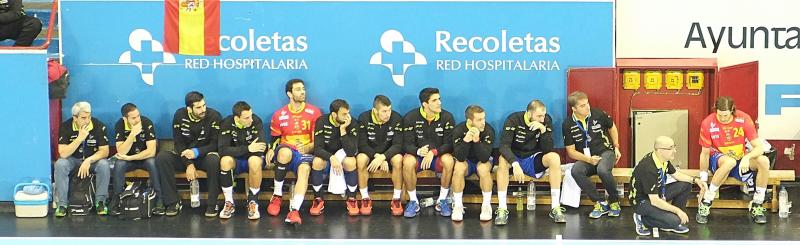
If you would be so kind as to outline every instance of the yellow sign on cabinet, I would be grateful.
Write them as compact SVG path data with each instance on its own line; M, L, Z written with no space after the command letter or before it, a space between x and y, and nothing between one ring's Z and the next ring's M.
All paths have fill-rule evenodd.
M660 70L646 70L645 73L644 77L645 81L645 88L648 89L653 90L657 90L661 88L663 83L662 78L662 74Z
M683 88L683 72L680 70L667 70L666 73L666 88L669 89L678 89L678 90Z
M623 70L623 89L630 90L636 90L640 88L641 84L640 80L641 76L639 70Z

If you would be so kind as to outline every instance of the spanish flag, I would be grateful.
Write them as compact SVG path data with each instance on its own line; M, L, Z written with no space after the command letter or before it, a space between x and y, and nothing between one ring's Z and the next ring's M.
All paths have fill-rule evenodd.
M220 29L220 0L165 0L165 19L164 40L166 52L188 55L208 55L215 56L220 55L219 43Z

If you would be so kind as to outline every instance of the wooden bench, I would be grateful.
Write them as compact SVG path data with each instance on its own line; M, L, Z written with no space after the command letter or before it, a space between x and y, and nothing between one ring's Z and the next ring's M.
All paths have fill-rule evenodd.
M794 170L771 170L768 184L772 190L772 201L763 205L773 211L777 213L778 197L777 199L778 187L782 182L795 180L795 174ZM745 200L733 200L719 199L714 201L712 207L717 208L733 208L744 209L748 208L749 201ZM632 168L613 168L612 173L616 182L626 185L628 190L630 190L629 184L632 172ZM370 198L377 201L388 201L392 199L392 193L384 192L376 192L370 194ZM146 178L150 176L146 170L138 169L125 174L129 178ZM464 203L482 203L482 197L478 194L472 194L463 196ZM370 173L370 179L391 179L391 174L383 172ZM549 183L549 176L546 174L540 178L533 178L526 176L524 181L533 181L539 183ZM418 179L436 178L435 172L429 171L422 171L417 174ZM541 195L537 197L537 204L551 204L550 195ZM729 176L722 185L735 185L740 187L743 183ZM274 170L263 170L262 178L267 179L274 178ZM269 200L271 192L261 192L259 195L259 200ZM692 176L697 176L700 170L679 170ZM621 206L630 206L627 196L622 196L620 202ZM245 179L244 182L247 188L247 183L248 173L243 173L236 176L237 179ZM592 201L587 198L581 198L581 205L595 205ZM325 199L336 200L344 200L340 195L328 195ZM693 207L697 207L697 199L691 198L686 206ZM203 170L197 170L197 178L206 178L207 176ZM246 199L246 195L242 193L238 193L234 195L236 199ZM589 179L595 183L601 183L599 177L595 175ZM189 193L185 191L181 191L181 197L185 199L189 199ZM174 176L179 179L186 179L185 173L178 173ZM295 179L294 173L288 171L286 179ZM466 178L470 181L477 181L478 177L474 175ZM509 199L509 203L513 203L518 197L513 197ZM497 197L493 195L492 202L498 203ZM313 198L313 195L307 193L307 198ZM202 198L206 199L206 194L202 193ZM407 199L405 191L403 192L404 199ZM283 195L286 200L289 195ZM510 193L515 191L509 189ZM492 176L496 179L496 174ZM511 180L511 185L515 182Z

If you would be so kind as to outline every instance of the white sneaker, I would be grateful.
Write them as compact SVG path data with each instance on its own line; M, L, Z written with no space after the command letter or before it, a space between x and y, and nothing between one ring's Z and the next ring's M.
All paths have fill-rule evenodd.
M481 209L480 218L481 221L488 221L492 220L492 209L491 205L482 205Z
M463 220L464 209L463 205L458 205L454 206L451 216L452 221L459 222Z

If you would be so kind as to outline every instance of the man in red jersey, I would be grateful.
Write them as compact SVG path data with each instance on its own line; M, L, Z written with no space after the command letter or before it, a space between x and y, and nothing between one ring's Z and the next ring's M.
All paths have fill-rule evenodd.
M745 183L755 178L756 191L750 206L750 217L756 223L763 224L767 222L763 204L769 177L769 159L763 155L763 140L759 138L753 122L749 115L736 109L732 98L724 96L718 98L715 103L716 112L705 118L701 124L699 143L702 148L700 156L700 177L703 181L707 181L709 168L714 173L707 192L701 193L703 200L698 206L698 212L696 216L696 222L703 224L707 222L711 204L720 186L728 176L733 177ZM749 141L753 149L747 152L745 144Z
M292 224L302 224L299 210L304 198L307 188L313 149L313 133L317 118L321 116L320 110L316 107L306 103L306 95L304 81L299 79L290 79L285 86L285 90L290 102L272 115L270 129L272 141L266 155L267 165L275 163L274 193L267 210L270 215L276 216L280 213L282 198L282 187L287 171L294 171L297 177L293 198L290 203L290 210L284 222Z

